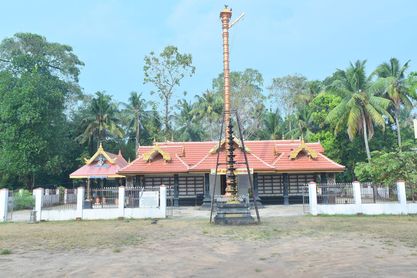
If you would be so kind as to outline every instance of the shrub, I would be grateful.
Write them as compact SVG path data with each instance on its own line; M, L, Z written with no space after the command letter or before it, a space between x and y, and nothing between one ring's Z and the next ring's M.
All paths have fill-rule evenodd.
M3 249L1 250L0 251L0 255L8 255L12 253L11 250L7 249Z
M33 208L35 204L35 200L31 192L27 190L22 189L15 193L14 196L14 208L15 210L24 209L29 209Z

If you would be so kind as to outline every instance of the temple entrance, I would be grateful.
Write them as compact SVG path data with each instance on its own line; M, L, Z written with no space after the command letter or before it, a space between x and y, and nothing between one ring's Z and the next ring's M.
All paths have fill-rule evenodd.
M225 195L226 191L226 175L220 175L220 191L221 195Z

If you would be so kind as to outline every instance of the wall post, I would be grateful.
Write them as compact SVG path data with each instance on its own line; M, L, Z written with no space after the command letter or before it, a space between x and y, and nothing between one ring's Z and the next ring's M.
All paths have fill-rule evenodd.
M64 204L67 204L68 194L67 190L68 191L65 187L64 192Z
M162 213L164 218L166 218L166 189L165 185L161 185L160 188L160 195L159 193L160 201L160 210Z
M2 188L4 189L0 189L0 222L5 222L7 221L8 207L8 189L6 188Z
M356 181L354 181L353 183L352 181L353 193L354 202L356 209L356 213L362 213L362 209L361 194L360 182Z
M174 174L174 207L178 207L179 205L179 178L178 174Z
M312 215L316 215L318 214L317 209L317 192L316 183L312 181L308 183L309 195L309 204L310 214Z
M284 205L289 205L289 174L284 173L283 176L283 191Z
M125 186L121 186L117 189L119 189L118 194L118 202L119 218L124 218L124 214L125 198Z
M405 186L405 182L401 180L400 180L398 181L397 182L397 190L398 200L401 206L401 213L404 214L408 214L407 208L406 193Z
M42 188L37 188L33 190L33 193L35 197L35 203L36 219L37 223L39 221L41 221L42 205L42 198L44 194L44 189Z
M81 220L83 217L83 210L84 202L85 188L82 186L81 186L77 188L77 203L76 218L77 220Z

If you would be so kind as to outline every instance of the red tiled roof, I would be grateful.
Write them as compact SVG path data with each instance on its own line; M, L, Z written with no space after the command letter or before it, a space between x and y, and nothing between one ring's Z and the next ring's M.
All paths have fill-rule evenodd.
M307 143L304 145L308 150L303 150L299 152L295 159L290 159L290 153L297 149L303 142L300 140L266 140L262 141L245 141L245 146L249 149L247 156L250 168L257 172L343 172L345 167L331 160L324 155L324 150L320 143ZM210 172L216 165L217 153L210 153L213 147L217 146L218 142L212 141L205 142L173 142L157 143L158 148L164 152L169 154L171 160L165 161L160 154L150 161L145 161L144 154L148 153L154 149L154 146L141 146L137 152L139 157L118 172L120 174L132 175L133 174L164 174L194 172ZM235 161L244 163L244 156L242 150L237 147ZM219 161L226 162L226 153L223 147L221 150ZM317 157L313 158L307 151L317 152ZM245 164L240 164L235 168L244 168ZM223 164L220 168L224 168Z
M119 170L127 166L128 163L121 154L114 154L109 152L105 152L113 161L114 159L114 164L105 159L103 165L99 166L97 158L91 164L87 164L78 169L70 174L70 178L76 179L79 178L109 178L122 177L117 174Z

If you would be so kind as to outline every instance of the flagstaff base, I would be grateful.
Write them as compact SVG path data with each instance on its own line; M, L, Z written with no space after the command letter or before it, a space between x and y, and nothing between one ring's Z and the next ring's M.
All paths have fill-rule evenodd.
M214 218L214 223L221 225L247 225L256 224L255 219L251 216L250 209L247 203L241 202L232 203L222 202L217 202L217 210L216 215Z

